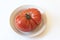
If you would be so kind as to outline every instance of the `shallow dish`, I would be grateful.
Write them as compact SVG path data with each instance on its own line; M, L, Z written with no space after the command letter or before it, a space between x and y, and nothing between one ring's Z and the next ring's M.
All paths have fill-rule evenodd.
M46 27L44 23L44 19L42 15L42 21L40 25L38 25L38 27L34 30L30 32L23 32L17 29L15 23L14 22L15 16L18 14L16 13L25 9L31 8L35 8L39 10L43 16L44 11L39 7L31 5L24 5L22 6L21 6L14 10L10 17L10 24L13 30L17 33L22 36L31 37L37 36L38 35L44 31Z

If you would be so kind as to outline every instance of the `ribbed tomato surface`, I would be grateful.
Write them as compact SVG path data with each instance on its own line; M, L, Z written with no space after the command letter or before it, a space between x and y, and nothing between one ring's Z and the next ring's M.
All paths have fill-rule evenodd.
M15 19L15 23L18 29L25 32L29 32L33 30L37 27L38 27L38 26L41 22L42 19L40 11L36 10L38 9L32 8L28 8L30 9L26 9L18 13L18 15L16 15Z

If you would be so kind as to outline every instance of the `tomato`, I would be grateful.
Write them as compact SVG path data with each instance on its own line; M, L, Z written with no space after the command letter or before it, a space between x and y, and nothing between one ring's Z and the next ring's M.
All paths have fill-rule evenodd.
M41 22L42 19L40 11L36 10L38 9L32 8L28 8L30 9L26 9L18 13L15 18L15 24L16 24L18 29L25 32L29 32L33 30L37 27L38 27L38 26Z

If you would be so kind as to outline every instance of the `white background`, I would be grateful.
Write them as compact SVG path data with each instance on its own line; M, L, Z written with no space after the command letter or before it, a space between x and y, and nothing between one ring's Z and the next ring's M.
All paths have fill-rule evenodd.
M0 0L0 40L60 40L60 0ZM48 33L44 36L40 38L32 38L22 37L13 31L11 27L9 22L10 16L13 11L13 10L22 5L26 5L25 4L35 5L40 7L41 8L46 11L48 11L48 15L50 16L51 24L51 28L49 32L50 33ZM49 18L49 17L48 16L48 18Z

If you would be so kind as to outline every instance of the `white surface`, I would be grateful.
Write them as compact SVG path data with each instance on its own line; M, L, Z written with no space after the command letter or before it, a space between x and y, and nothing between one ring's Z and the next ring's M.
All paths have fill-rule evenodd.
M60 40L60 0L0 0L0 40ZM13 31L11 27L10 28L9 20L10 16L13 11L13 10L22 5L24 5L25 4L30 4L38 6L49 12L50 13L48 13L51 18L51 22L52 20L51 24L52 22L51 28L49 32L50 33L48 33L44 36L41 38L32 38L22 37Z

